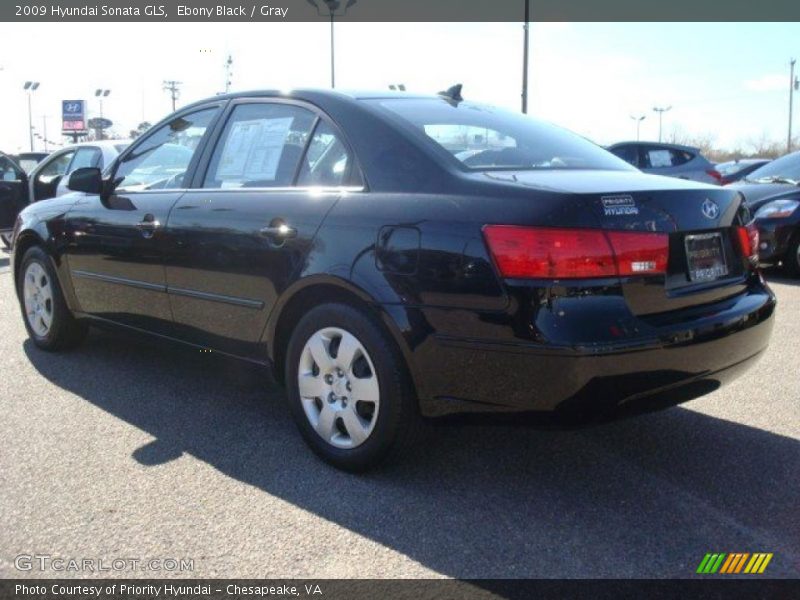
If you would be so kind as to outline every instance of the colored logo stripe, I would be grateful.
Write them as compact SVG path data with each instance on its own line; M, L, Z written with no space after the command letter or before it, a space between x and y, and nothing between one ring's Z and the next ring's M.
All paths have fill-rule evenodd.
M773 557L773 553L733 553L728 554L724 553L707 553L698 567L696 572L700 574L714 574L718 572L721 574L736 574L740 573L751 574L759 574L764 572L767 566Z

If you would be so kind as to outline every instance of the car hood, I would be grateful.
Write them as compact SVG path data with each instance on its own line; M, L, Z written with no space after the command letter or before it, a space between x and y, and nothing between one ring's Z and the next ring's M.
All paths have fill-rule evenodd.
M72 192L63 195L35 202L30 204L21 211L20 215L24 217L37 217L41 218L42 215L52 215L61 213L65 213L79 200L86 195L81 192Z
M479 175L496 182L558 193L586 194L591 193L599 194L608 193L655 191L674 190L720 190L717 186L677 178L646 174L636 170L627 171L603 170L588 170L564 169L557 170L484 171Z

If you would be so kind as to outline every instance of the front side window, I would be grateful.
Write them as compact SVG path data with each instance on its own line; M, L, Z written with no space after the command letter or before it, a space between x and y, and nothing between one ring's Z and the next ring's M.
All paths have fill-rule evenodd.
M215 148L204 182L204 188L292 187L310 133L316 119L312 112L300 107L277 103L250 103L236 106Z
M408 129L418 134L422 133L425 141L445 150L467 168L478 170L507 169L598 169L631 170L632 167L606 150L578 135L551 124L511 111L470 102L453 102L437 98L394 98L363 100Z
M114 176L117 191L136 191L166 189L177 189L185 187L184 177L197 148L218 109L214 107L178 117L157 129L136 145L119 164Z
M45 164L39 172L37 178L43 182L47 182L51 181L55 178L64 175L75 153L74 151L69 151L55 157Z

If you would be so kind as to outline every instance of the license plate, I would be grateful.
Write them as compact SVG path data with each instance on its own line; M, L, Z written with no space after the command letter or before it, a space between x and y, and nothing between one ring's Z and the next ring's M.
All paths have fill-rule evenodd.
M689 275L691 281L710 281L718 279L727 275L729 271L726 262L722 237L720 233L709 233L707 234L689 235L685 237L685 244Z

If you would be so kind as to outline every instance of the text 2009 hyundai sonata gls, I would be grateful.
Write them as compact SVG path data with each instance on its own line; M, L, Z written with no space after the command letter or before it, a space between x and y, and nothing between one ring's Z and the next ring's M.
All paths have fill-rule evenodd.
M751 364L768 345L776 300L753 265L758 245L740 194L726 189L642 174L599 147L560 128L513 113L464 101L457 95L427 96L300 91L245 93L212 98L177 111L132 144L105 173L85 168L71 175L70 188L83 193L34 204L23 211L16 225L13 270L28 332L38 347L54 351L80 342L89 323L117 324L272 366L287 387L289 405L303 437L320 456L343 469L363 469L409 445L420 418L462 411L543 411L575 415L613 414L675 404L713 390Z

